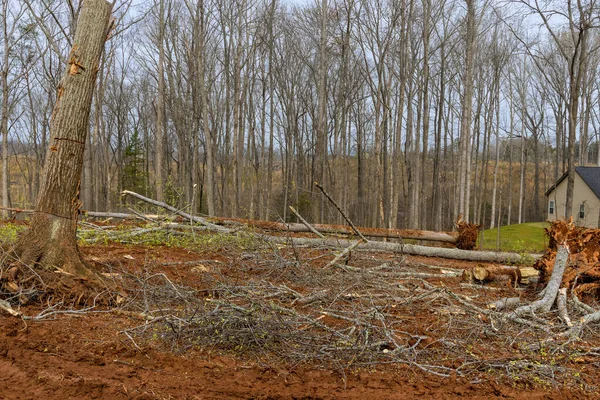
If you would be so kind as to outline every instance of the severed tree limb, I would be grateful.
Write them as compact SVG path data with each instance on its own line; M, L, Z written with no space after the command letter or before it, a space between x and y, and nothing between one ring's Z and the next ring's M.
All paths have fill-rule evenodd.
M567 288L562 288L558 290L558 295L556 300L558 312L560 318L567 326L572 327L573 325L569 316L567 308Z
M326 290L321 290L313 293L307 296L305 296L295 299L292 303L292 304L307 305L317 301L319 301L325 298L329 295L329 289L324 289Z
M596 311L596 312L586 315L579 320L577 324L573 325L570 329L566 331L563 335L567 336L574 339L580 337L583 329L586 325L596 322L600 322L600 311Z
M146 197L131 191L125 190L121 192L122 197L128 195L136 198L148 203L165 209L173 213L195 222L197 222L213 230L221 232L225 232L229 233L232 230L210 223L205 219L200 217L191 215L175 208L163 202L160 202Z
M592 307L584 303L580 300L579 299L574 291L572 291L571 300L572 298L573 305L583 313L591 314L595 312L597 311Z
M346 214L337 203L324 189L322 185L321 185L317 182L315 182L315 184L332 204L336 207L341 214L342 216L348 223L353 230L364 242L368 242L368 241L356 227Z
M514 297L510 298L503 298L493 303L488 304L488 308L493 309L497 311L504 309L510 309L515 307L519 305L521 301L521 299L517 297Z
M359 240L353 243L349 246L347 247L325 266L325 268L328 268L336 264L355 248L363 241Z
M544 296L539 300L535 301L531 304L520 307L511 313L510 318L514 318L528 314L533 314L537 311L546 312L550 310L556 299L568 260L569 254L569 250L566 244L559 245L552 273L548 283L544 291Z
M572 301L575 307L584 313L591 314L596 312L596 310L592 307L580 301L577 295L577 291L575 289L576 285L577 287L577 282L579 278L579 273L575 278L571 287L571 295Z
M0 300L0 309L1 309L16 317L21 316L21 313L13 309L9 302L4 300Z
M289 206L289 207L293 214L297 217L299 221L303 224L313 233L319 237L323 239L326 237L318 231L311 225L297 212L293 206Z
M129 211L130 211L135 215L141 219L154 223L158 222L156 220L156 219L138 212L130 208L129 207Z

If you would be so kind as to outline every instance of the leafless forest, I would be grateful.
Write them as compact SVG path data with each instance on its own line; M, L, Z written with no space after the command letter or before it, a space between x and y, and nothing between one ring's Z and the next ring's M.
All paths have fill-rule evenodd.
M117 0L114 25L103 56L90 121L80 193L84 209L97 211L127 209L120 190L131 190L195 213L269 220L294 220L287 206L293 206L310 222L341 223L313 182L320 182L358 225L448 230L460 214L486 227L545 219L544 191L558 177L578 165L595 164L599 157L600 93L597 80L600 38L597 31L600 9L597 0L485 0L318 0L303 2L280 0ZM31 208L34 203L49 137L48 127L80 6L79 1L1 0L0 65L2 160L2 207Z

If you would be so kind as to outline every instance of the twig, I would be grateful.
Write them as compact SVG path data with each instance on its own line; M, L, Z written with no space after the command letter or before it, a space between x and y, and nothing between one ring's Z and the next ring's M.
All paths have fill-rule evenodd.
M154 223L156 222L156 220L150 217L136 211L130 208L129 207L129 211L130 211L135 215L144 220Z
M325 266L325 268L328 268L336 264L355 248L363 241L359 240L353 243L349 246L347 247Z
M325 190L322 185L321 185L317 182L315 182L315 184L332 204L336 207L341 214L342 216L348 223L353 230L364 242L368 242L368 241L362 233L360 233L354 224L345 213L338 204Z
M311 294L312 295L305 296L297 299L292 302L292 306L294 304L307 305L312 303L323 299L326 298L329 293L329 289L325 289Z
M4 300L0 300L0 309L1 309L7 312L13 316L21 316L21 313L15 310L11 307L10 303Z
M319 237L324 239L326 237L318 231L311 225L297 212L293 206L289 206L289 207L293 214L297 217L299 221L303 224L313 233Z

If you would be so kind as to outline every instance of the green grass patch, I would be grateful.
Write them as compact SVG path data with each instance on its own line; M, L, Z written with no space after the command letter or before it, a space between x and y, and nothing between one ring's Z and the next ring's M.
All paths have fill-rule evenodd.
M498 228L484 230L479 239L479 245L482 250L497 250L522 253L528 253L535 252L540 253L544 251L548 243L548 238L546 237L544 229L551 225L546 222L536 222L530 223L516 224L500 227L500 240L498 249Z
M253 235L241 231L231 234L200 231L194 232L190 230L154 229L152 225L134 227L125 225L121 225L108 230L98 230L82 229L78 230L78 238L79 244L84 246L88 245L116 243L135 245L158 246L176 247L196 251L207 251L218 252L224 249L237 249L243 251L259 249L265 245Z
M0 224L0 244L4 245L5 244L11 244L15 242L19 233L27 228L27 226L22 224L15 224L9 222Z

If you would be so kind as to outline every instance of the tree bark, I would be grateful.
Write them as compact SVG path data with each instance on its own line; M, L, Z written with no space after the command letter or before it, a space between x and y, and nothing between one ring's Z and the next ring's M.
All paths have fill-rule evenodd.
M315 169L315 173L314 180L321 184L326 184L325 180L325 168L327 153L327 81L327 28L328 0L321 0L320 40L318 74L318 107L315 157L314 161ZM315 220L324 222L324 215L325 207L324 199L320 198L315 202L316 212Z
M112 4L104 0L86 0L82 7L66 70L58 88L58 94L51 121L51 133L50 146L46 156L41 186L36 206L29 229L22 234L17 241L14 250L24 264L38 263L47 268L60 268L64 271L75 275L92 276L92 272L86 267L81 259L76 242L76 230L77 216L81 203L79 199L80 178L92 99L100 59L109 30L109 20L112 8Z
M9 98L10 94L9 79L8 79L11 67L10 58L13 48L10 42L11 38L12 32L9 32L8 23L9 19L8 10L8 1L2 1L2 21L3 57L2 70L0 74L1 78L0 80L2 88L2 98L0 124L0 132L2 136L2 207L7 208L10 206L9 195L10 175L9 164L8 138L8 124L10 109ZM2 219L8 218L10 214L7 210L2 210Z
M470 184L469 178L470 176L469 156L470 148L469 144L471 137L472 107L474 82L473 78L474 70L475 41L477 32L475 6L475 0L465 0L467 8L466 24L467 26L466 39L465 70L463 84L464 91L462 101L462 109L460 133L459 144L460 142L459 185L459 213L462 214L465 221L470 221L469 212L469 192L468 188Z
M370 242L361 244L360 250L371 250L389 252L397 252L403 254L417 255L474 261L480 261L502 263L521 263L527 258L516 253L502 252L461 250L462 249L433 247L416 245L374 241L368 241ZM257 234L257 236L271 243L276 243L287 244L291 243L295 246L305 245L310 246L322 246L336 248L346 248L352 245L355 241L340 239L324 239L298 238L263 235ZM540 258L536 255L531 255L526 257Z
M165 21L164 0L160 0L159 5L159 11L158 56L158 92L156 108L156 134L155 141L156 145L155 154L155 182L156 198L160 201L164 201L164 189L165 185L164 168L165 159L164 155L165 135L165 91L164 66L164 51Z

